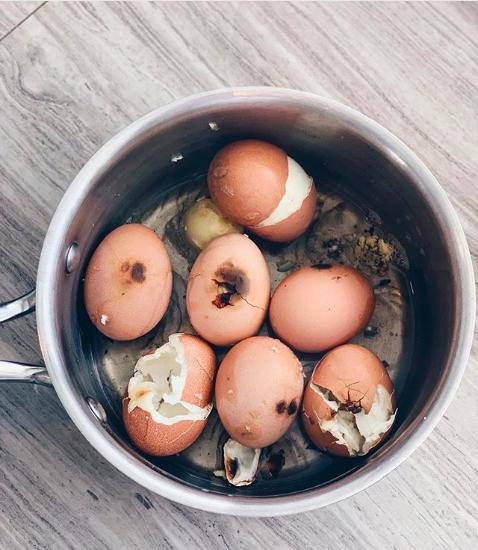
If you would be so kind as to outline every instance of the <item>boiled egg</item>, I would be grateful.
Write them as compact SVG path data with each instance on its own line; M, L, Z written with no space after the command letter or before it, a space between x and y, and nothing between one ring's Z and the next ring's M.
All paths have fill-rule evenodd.
M208 344L198 337L184 333L170 335L167 342L153 352L140 358L136 364L134 374L130 380L123 403L123 420L127 433L136 447L148 454L156 456L166 456L178 453L191 445L199 436L205 427L207 419L212 409L211 396L216 362L214 352Z
M215 386L215 398L216 406L221 422L233 440L250 449L259 449L272 444L285 434L295 418L300 405L304 383L301 363L292 351L279 340L264 336L255 336L241 341L226 354L219 368Z
M203 198L192 205L187 211L184 218L184 228L187 239L195 248L202 249L215 238L226 234L242 232L242 228L225 217L211 200L207 198Z
M270 278L267 265L259 248L246 235L230 234L216 238L201 251L189 274L186 297L187 310L192 325L199 335L209 342L221 346L228 346L257 333L264 320L270 297Z
M131 340L146 334L160 321L167 309L172 291L172 270L168 253L160 237L152 229L140 224L126 224L117 228L107 235L95 250L86 270L84 285L84 301L87 312L92 322L101 333L115 340Z
M249 139L231 143L219 151L211 162L208 173L208 185L212 199L226 216L237 223L243 225L250 231L268 240L282 242L292 240L304 233L312 221L315 211L317 194L313 180L296 161L287 155L281 148L263 141Z
M271 325L276 335L294 348L306 352L320 352L346 342L366 326L372 315L374 308L374 297L372 288L365 277L351 267L340 265L325 265L320 268L304 267L292 273L282 280L272 296L269 313Z
M379 444L389 432L396 417L395 395L391 380L383 364L375 354L360 345L346 344L333 349L316 366L304 393L302 416L304 427L313 442L321 449L335 455L344 457L364 455Z

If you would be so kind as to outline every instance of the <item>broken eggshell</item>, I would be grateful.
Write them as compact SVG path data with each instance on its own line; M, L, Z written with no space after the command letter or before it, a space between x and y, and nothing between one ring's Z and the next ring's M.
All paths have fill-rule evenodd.
M184 215L184 229L187 240L198 249L202 249L214 239L222 235L233 233L242 233L242 227L229 220L223 215L215 204L209 198L203 198L193 204Z
M100 332L114 340L130 340L135 339L147 333L160 321L167 309L172 291L172 270L168 253L160 237L152 229L140 224L125 224L110 232L96 249L90 261L85 275L84 290L85 307L92 322Z
M270 278L268 268L261 251L248 237L238 234L229 234L214 239L198 256L189 274L186 297L186 306L191 323L196 331L206 340L216 345L225 346L231 345L256 333L264 321L270 297Z
M208 174L208 184L212 199L229 218L246 227L252 232L271 241L284 242L292 240L303 234L312 221L315 213L317 194L313 180L296 161L291 158L280 148L267 142L249 139L231 143L218 152L211 163Z
M168 456L179 452L190 446L199 436L205 427L207 419L212 409L211 394L216 362L214 353L210 346L200 338L189 334L182 333L170 335L169 341L150 354L145 355L138 360L133 377L130 379L123 403L123 419L126 430L130 438L138 448L148 454L156 456Z
M225 474L227 480L231 485L238 486L247 486L252 484L256 478L261 450L260 448L248 448L231 438L225 444L223 450Z
M293 352L279 340L264 336L256 336L244 340L235 345L225 356L218 371L215 388L215 401L218 414L225 429L234 440L249 448L263 448L274 443L287 432L295 417L301 401L304 383L302 365Z
M347 344L331 350L316 366L304 393L302 412L303 424L307 433L318 448L335 455L344 457L365 455L385 438L392 426L396 416L396 406L393 386L385 367L375 354L360 345Z

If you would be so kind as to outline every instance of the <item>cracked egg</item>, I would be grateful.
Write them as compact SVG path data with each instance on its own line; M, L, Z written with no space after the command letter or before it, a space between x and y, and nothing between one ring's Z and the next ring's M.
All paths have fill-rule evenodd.
M160 321L167 309L172 291L172 271L168 253L160 237L152 229L140 224L125 224L110 232L96 249L90 261L85 275L84 292L85 307L92 322L101 333L114 340L130 340L135 339L147 333Z
M167 456L178 453L191 445L199 436L205 427L207 419L212 409L211 394L216 362L214 353L210 346L200 338L189 334L172 334L166 343L151 353L140 358L136 364L134 374L130 380L123 403L123 418L126 430L130 438L138 448L148 454L156 456Z
M267 265L259 248L246 236L239 234L228 234L215 239L201 251L189 274L186 297L186 306L192 326L205 340L216 345L229 346L256 333L260 328L265 318L270 296L270 278Z
M292 351L280 341L266 336L256 336L244 340L235 345L225 356L218 371L215 388L215 397L216 407L223 426L233 439L246 447L259 449L272 444L285 434L295 418L301 401L304 383L301 363Z
M344 457L365 455L385 438L393 425L396 415L395 395L391 380L382 362L375 354L360 345L347 344L331 350L316 366L304 393L302 413L303 424L307 433L318 448L335 455Z

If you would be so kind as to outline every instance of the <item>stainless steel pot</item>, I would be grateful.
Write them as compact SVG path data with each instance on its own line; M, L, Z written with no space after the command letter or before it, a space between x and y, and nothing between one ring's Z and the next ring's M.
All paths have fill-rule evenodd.
M431 432L453 397L465 369L471 346L475 314L475 293L471 259L461 225L443 190L423 163L399 140L367 117L332 100L297 91L269 88L237 88L204 93L183 99L148 114L119 133L95 154L71 184L52 220L44 242L37 279L37 326L46 367L0 362L0 380L52 383L70 417L88 440L115 467L145 487L172 500L204 510L238 515L271 516L299 512L330 504L370 486L405 460ZM402 394L401 416L392 437L377 452L345 469L340 476L316 479L313 472L303 471L300 478L286 479L269 489L239 491L213 482L210 474L174 467L174 461L148 461L130 446L114 411L110 410L98 371L102 364L85 324L79 289L87 260L103 235L166 191L172 191L184 183L186 174L204 173L213 152L225 141L244 136L253 136L274 141L308 163L314 162L339 182L342 188L379 214L407 249L414 289L413 302L417 319L411 373ZM34 309L34 292L1 307L0 320L6 320Z

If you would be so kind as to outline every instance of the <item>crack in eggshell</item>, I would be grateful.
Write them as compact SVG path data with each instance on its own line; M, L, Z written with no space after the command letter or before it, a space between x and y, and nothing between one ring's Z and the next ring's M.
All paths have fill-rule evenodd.
M337 444L346 446L350 456L363 456L379 443L383 434L387 433L394 421L397 413L393 408L391 394L379 383L376 388L374 402L367 413L362 407L356 412L347 409L344 403L337 398L328 388L324 388L311 382L309 387L318 394L331 411L331 417L327 419L317 417L321 430L330 433L335 439Z

